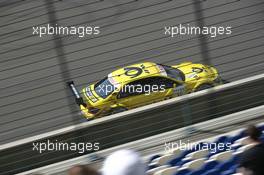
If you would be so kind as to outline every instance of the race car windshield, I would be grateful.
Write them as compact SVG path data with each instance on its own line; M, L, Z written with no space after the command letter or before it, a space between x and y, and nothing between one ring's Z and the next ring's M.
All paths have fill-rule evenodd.
M115 89L114 85L110 82L108 78L107 77L103 79L97 83L96 83L94 87L95 91L100 97L105 98L109 96L114 90Z
M179 70L179 69L164 65L161 66L165 69L166 72L168 77L175 79L179 81L185 81L185 77L182 71Z

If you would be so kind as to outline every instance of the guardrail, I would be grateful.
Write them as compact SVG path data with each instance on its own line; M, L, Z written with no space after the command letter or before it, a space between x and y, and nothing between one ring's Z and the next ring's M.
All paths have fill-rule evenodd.
M85 123L69 127L55 131L3 145L0 147L0 164L1 174L13 174L65 160L84 155L91 152L80 153L71 151L48 151L41 154L37 151L33 151L33 142L47 142L47 140L71 143L72 142L100 142L100 150L102 150L122 144L151 136L204 121L262 105L264 104L264 94L263 90L264 78L264 74L241 80L210 89L149 105L128 111Z

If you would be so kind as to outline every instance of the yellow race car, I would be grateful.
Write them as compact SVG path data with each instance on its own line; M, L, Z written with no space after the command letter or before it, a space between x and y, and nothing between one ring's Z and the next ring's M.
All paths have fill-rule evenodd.
M76 102L80 107L82 114L88 119L90 119L124 111L133 108L159 101L197 91L207 89L223 83L216 69L216 68L202 64L195 64L191 62L187 62L177 65L170 66L148 62L136 64L119 69L111 73L106 77L99 81L86 87L79 93L75 87L73 82L67 82L76 98Z

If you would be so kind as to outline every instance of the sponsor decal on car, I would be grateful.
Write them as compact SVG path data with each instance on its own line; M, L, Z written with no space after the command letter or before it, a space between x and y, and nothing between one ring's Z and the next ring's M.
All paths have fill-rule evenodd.
M175 95L180 96L186 94L185 87L185 85L179 85L173 89L174 94L177 94Z
M86 94L89 99L93 102L95 103L95 102L99 100L92 94L90 87L87 87L86 90Z

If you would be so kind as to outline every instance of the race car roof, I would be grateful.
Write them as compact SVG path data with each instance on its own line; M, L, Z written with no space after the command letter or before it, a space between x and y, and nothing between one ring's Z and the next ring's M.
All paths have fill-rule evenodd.
M149 77L157 75L165 75L166 77L166 73L163 67L155 63L149 62L143 62L145 63L141 63L128 66L119 69L109 74L108 77L112 84L121 84L130 82L133 80L140 79L144 77Z

